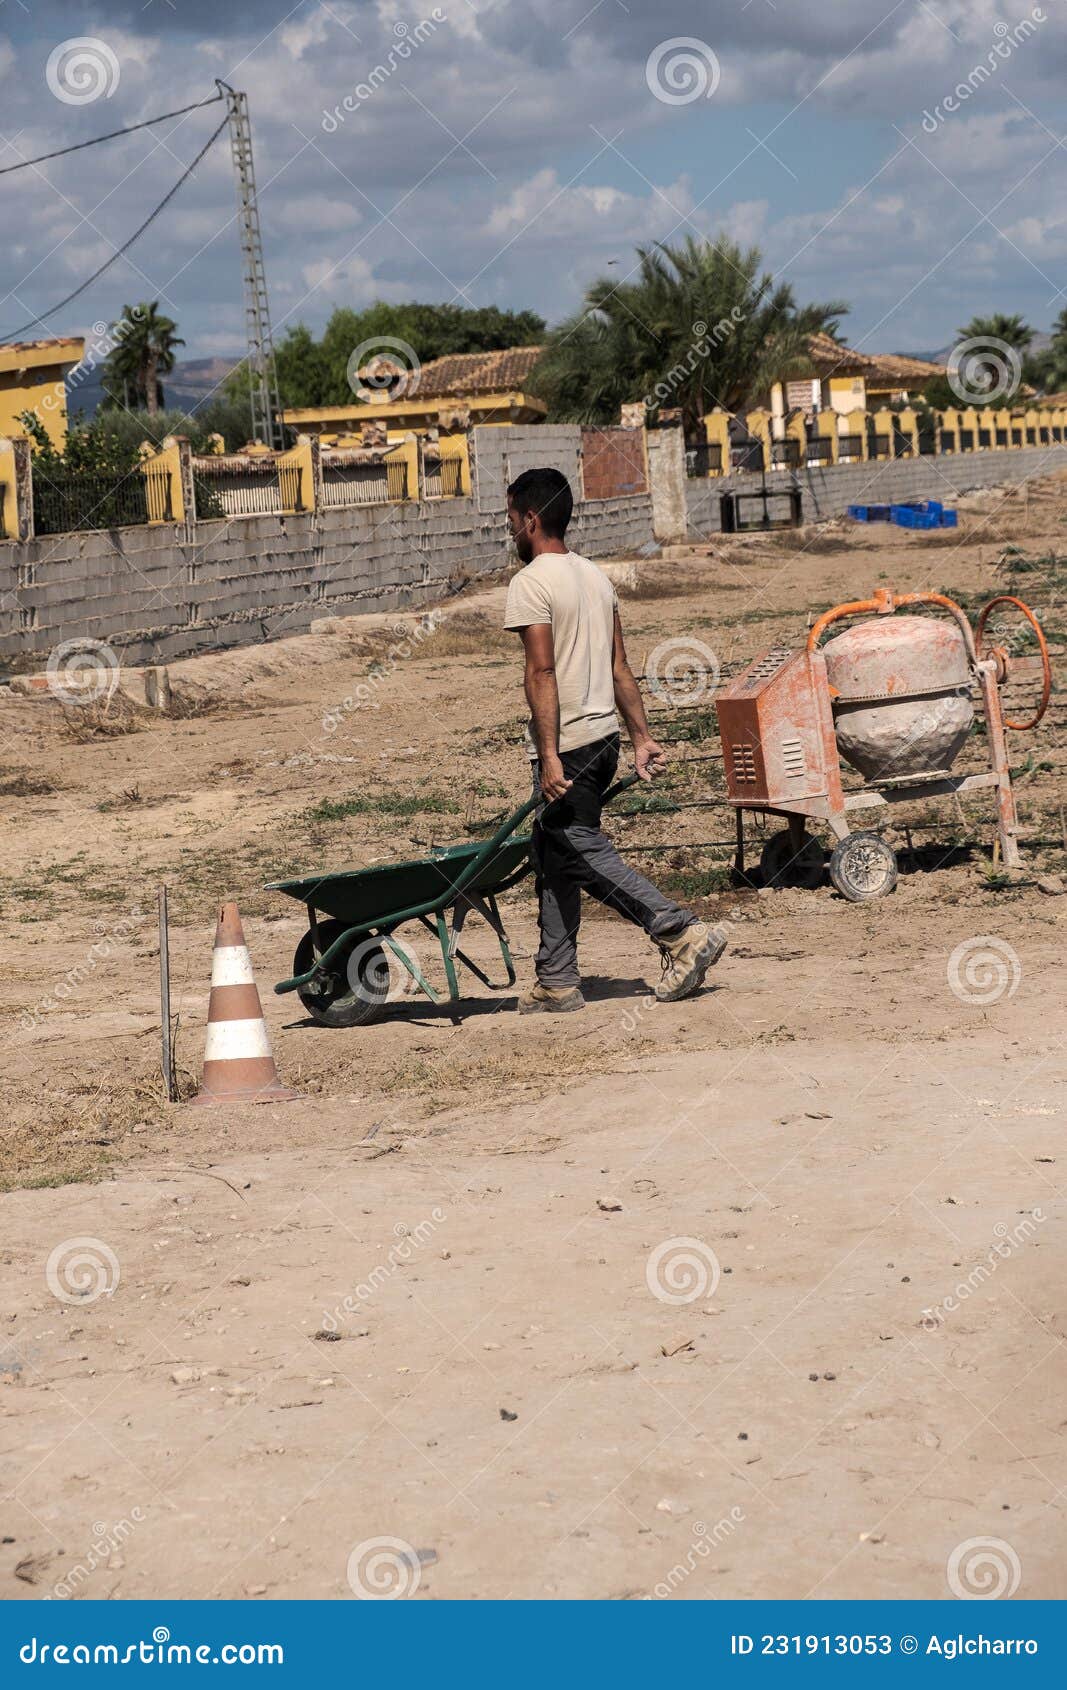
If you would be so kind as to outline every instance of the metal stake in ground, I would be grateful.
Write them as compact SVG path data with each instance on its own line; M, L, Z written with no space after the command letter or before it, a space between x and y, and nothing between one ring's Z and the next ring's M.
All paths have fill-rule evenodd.
M158 906L162 1053L162 1070L168 1101L177 1102L177 1089L174 1071L170 1003L168 900L167 886L161 885L158 889Z

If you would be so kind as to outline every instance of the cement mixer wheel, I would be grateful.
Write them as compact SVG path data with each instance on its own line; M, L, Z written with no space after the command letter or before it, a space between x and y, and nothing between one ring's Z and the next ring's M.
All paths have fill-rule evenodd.
M379 1018L389 991L389 967L384 948L374 939L363 939L333 958L325 971L297 990L300 1001L312 1019L320 1025L333 1028L365 1025ZM311 968L314 963L345 930L346 924L334 919L318 923L316 945L310 928L301 940L294 956L293 974L301 974Z
M763 885L767 887L786 887L814 890L822 884L825 870L824 851L819 841L806 833L798 850L792 843L789 829L784 829L768 837L761 854L760 868Z
M832 854L829 869L832 884L846 899L856 902L868 901L888 895L896 886L898 875L897 859L893 850L876 832L858 830L839 842Z

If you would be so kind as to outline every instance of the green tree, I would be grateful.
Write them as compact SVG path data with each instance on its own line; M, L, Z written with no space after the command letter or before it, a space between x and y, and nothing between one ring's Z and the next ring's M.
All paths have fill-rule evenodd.
M1050 344L1047 348L1024 359L1023 368L1023 379L1040 392L1046 394L1058 394L1067 389L1067 309L1060 313L1052 327Z
M798 307L790 286L761 271L762 256L756 247L746 251L724 236L711 243L690 237L682 245L641 247L633 280L598 279L588 290L583 309L554 331L530 384L548 403L553 420L615 421L621 403L643 399L650 410L680 406L689 431L716 404L737 413L781 379L801 372L808 360L808 339L815 331L835 334L847 306L840 300Z
M175 349L186 344L176 333L177 324L159 311L159 301L141 303L134 307L124 306L121 316L111 327L114 343L104 366L105 408L144 409L151 417L164 407L164 396L161 377L172 372L175 364Z
M1024 356L1035 332L1020 314L993 313L987 316L974 316L968 324L957 330L957 345L967 342L979 343L961 359L954 383L947 376L934 378L924 389L925 403L937 410L989 406L998 410L1018 403L1018 382L1014 380L1012 367L995 343L999 342L1017 355L1019 380L1029 381L1032 362ZM984 399L985 391L993 396Z
M968 324L957 331L960 340L981 339L999 340L1021 353L1025 352L1033 339L1034 331L1019 314L994 313L988 316L975 316Z
M295 325L279 340L276 350L276 368L282 405L295 406L354 403L354 395L347 374L350 357L359 348L368 344L370 357L375 342L403 341L421 364L449 354L488 351L540 343L546 327L543 319L531 311L507 312L495 306L474 308L449 304L404 303L394 304L378 301L360 312L342 306L334 311L319 341L304 324ZM230 391L241 398L247 395L247 374L242 367L231 380Z

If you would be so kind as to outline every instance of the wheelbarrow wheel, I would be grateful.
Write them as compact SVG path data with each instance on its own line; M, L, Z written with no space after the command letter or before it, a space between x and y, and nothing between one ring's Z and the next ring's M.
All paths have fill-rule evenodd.
M829 872L834 887L847 899L855 902L868 901L888 895L896 886L898 875L897 859L893 850L878 834L871 831L859 831L849 835L837 845L831 856Z
M789 829L784 829L771 836L766 842L761 853L760 868L763 885L767 887L787 887L813 890L822 885L825 867L823 846L813 836L805 834L799 852L792 844Z
M380 1017L389 992L389 965L384 948L375 938L356 941L332 959L325 970L305 985L297 988L299 999L313 1020L323 1026L335 1028L367 1025ZM305 973L345 930L345 924L332 920L319 923L316 936L309 930L300 941L294 957L293 974Z

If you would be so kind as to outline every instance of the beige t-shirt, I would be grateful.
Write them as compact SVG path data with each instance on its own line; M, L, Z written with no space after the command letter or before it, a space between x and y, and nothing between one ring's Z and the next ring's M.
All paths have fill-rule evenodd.
M614 617L617 601L616 591L602 571L586 558L570 553L541 553L515 575L509 584L503 626L512 630L534 625L551 626L560 710L559 751L570 751L620 731L615 707L612 660ZM526 733L526 747L531 758L538 755L529 726Z

